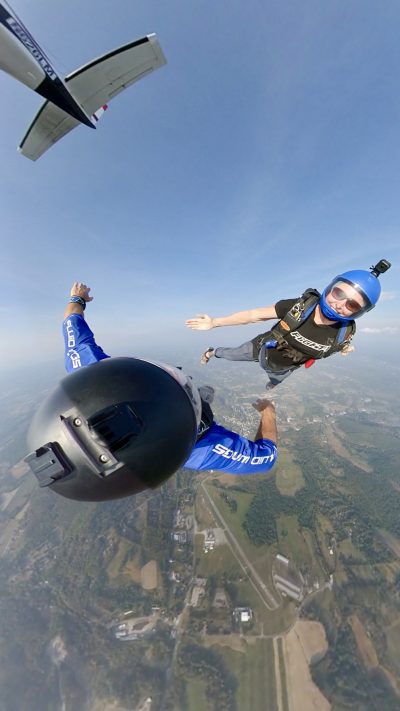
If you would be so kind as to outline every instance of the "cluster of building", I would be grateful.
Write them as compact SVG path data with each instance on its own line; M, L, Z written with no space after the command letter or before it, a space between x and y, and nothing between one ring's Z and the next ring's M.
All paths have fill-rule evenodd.
M293 569L288 558L280 554L277 554L275 560L273 571L273 579L275 587L281 594L297 601L300 603L304 596L304 587L303 582L299 580L299 575Z
M171 535L172 540L177 543L182 545L188 543L190 540L190 533L189 533L193 526L193 517L183 512L179 507L175 513L174 520L174 529Z
M212 529L208 529L204 535L204 549L203 547L204 553L206 553L214 549L216 543L216 539L214 531Z
M236 607L233 611L233 619L236 624L245 623L250 623L253 618L253 610L249 607Z
M117 639L121 641L131 641L145 636L153 631L157 623L158 616L154 615L139 618L133 617L128 617L113 627L114 634Z
M205 594L207 580L206 578L196 577L193 582L193 587L191 592L190 603L189 601L190 606L195 607L199 605L200 600Z

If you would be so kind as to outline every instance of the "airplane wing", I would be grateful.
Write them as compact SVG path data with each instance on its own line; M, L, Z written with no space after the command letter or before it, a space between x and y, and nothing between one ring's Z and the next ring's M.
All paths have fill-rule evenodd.
M155 34L152 34L115 50L92 61L68 75L65 79L65 83L72 96L83 108L88 115L92 115L100 108L133 83L152 71L167 63ZM19 151L29 159L36 160L51 146L79 124L77 120L47 100L39 111L19 146Z

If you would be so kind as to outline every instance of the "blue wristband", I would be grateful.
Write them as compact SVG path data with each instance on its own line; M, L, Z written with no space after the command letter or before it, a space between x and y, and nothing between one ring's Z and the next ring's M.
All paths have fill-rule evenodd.
M70 303L79 303L83 308L84 311L86 307L86 303L85 301L82 297L75 295L70 298Z

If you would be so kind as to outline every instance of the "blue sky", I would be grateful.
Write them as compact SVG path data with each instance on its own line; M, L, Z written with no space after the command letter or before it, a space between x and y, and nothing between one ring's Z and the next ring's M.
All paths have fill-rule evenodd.
M1 109L0 124L2 240L0 317L3 324L0 371L61 357L60 321L72 281L87 281L96 300L87 308L88 320L104 348L110 353L161 357L164 348L176 346L186 353L201 352L208 344L235 344L252 337L259 327L224 329L209 334L188 332L182 322L197 313L222 315L296 296L309 286L322 288L340 271L368 267L383 256L394 263L382 280L384 295L378 307L359 322L358 346L363 352L383 328L386 342L398 339L399 227L400 106L398 80L400 64L398 33L400 6L397 0L379 3L367 0L298 1L260 0L145 0L129 1L14 0L13 7L63 75L101 54L150 32L156 32L169 64L133 86L112 102L96 132L80 126L34 164L20 156L15 149L40 105L40 97L5 74L0 74Z

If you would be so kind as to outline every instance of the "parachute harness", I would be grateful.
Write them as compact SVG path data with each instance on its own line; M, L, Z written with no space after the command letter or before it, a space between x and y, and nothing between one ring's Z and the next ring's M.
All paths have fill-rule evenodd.
M296 348L288 343L287 336L293 331L298 329L308 318L315 309L320 299L320 293L314 289L307 289L300 298L286 314L286 315L275 324L270 331L260 335L253 339L253 350L254 359L258 360L261 347L274 348L284 353L295 365L299 364L306 354L298 348ZM315 362L316 358L323 358L341 350L344 343L349 344L355 331L355 327L354 322L341 327L338 331L334 342L328 351L318 354L314 357L309 358L304 364L307 369Z

